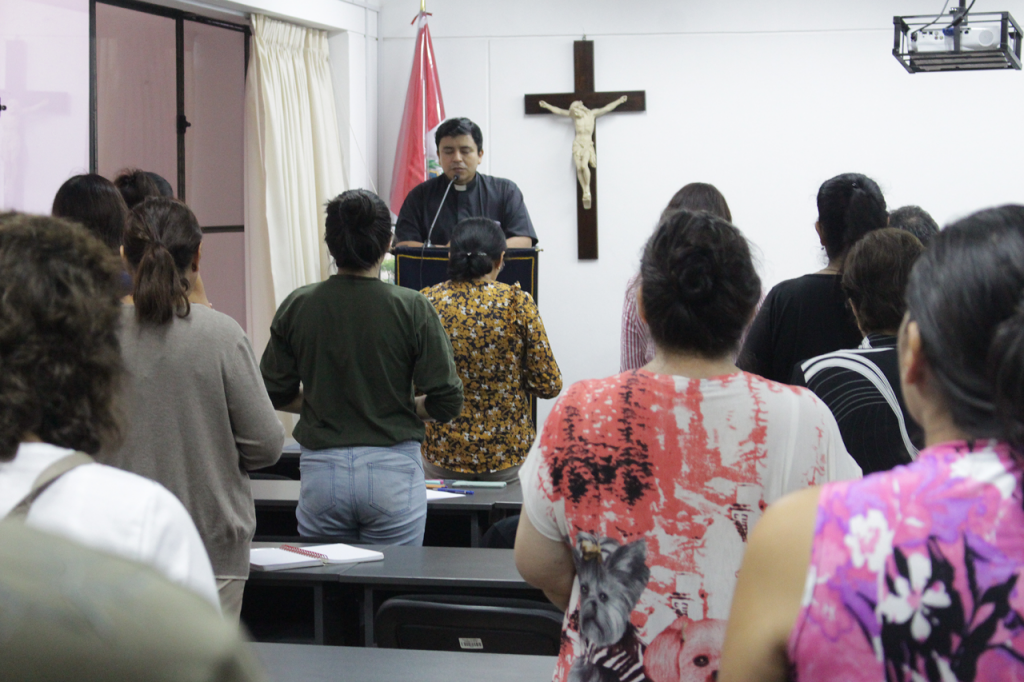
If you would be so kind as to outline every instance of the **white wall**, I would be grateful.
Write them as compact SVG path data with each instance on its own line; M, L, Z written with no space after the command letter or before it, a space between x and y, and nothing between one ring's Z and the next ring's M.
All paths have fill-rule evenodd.
M377 184L377 58L378 51L377 30L377 12L366 8L364 12L364 27L361 31L351 30L331 33L329 44L339 129L339 137L342 142L347 188L374 188Z
M627 5L619 0L579 3L521 0L513 5L493 0L431 0L428 9L447 116L469 116L483 127L485 154L481 171L514 179L522 189L541 242L540 308L566 383L618 372L619 322L624 285L638 266L640 251L660 211L676 189L691 181L713 182L727 197L736 223L759 248L766 286L821 267L821 251L813 231L816 191L822 181L843 171L863 172L880 183L891 208L916 202L942 223L985 205L1024 201L1018 177L1022 143L1017 121L1024 108L1024 75L1019 71L909 75L893 57L892 16L937 12L942 4L929 0L841 3L647 0ZM647 112L609 115L598 122L600 260L577 261L571 124L563 118L524 115L523 94L573 90L572 41L585 34L594 41L597 90L646 90ZM416 10L408 1L384 0L380 15L380 191L387 196L415 34L409 22ZM1005 0L978 9L1007 10L1024 20L1024 0ZM542 401L541 418L550 410L551 401Z

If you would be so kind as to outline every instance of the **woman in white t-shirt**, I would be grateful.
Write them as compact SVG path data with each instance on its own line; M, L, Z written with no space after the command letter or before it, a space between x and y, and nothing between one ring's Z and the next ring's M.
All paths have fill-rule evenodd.
M861 472L844 448L833 416L812 393L739 371L732 360L744 328L754 312L761 289L745 238L733 225L710 214L679 211L666 215L646 246L641 268L640 313L648 324L657 349L654 360L642 368L604 379L580 382L569 389L554 408L521 471L524 505L516 545L516 561L522 575L567 611L555 680L648 680L709 679L717 666L724 628L747 536L766 505L789 491L829 480L858 477Z
M123 370L117 334L120 314L121 265L107 248L80 226L55 218L0 214L0 517L8 516L32 491L37 480L46 469L77 451L94 454L106 443L116 439L118 431L113 402ZM181 502L162 486L139 476L87 461L57 478L32 501L24 518L28 525L155 567L170 579L199 593L219 610L219 601L210 562L197 530Z

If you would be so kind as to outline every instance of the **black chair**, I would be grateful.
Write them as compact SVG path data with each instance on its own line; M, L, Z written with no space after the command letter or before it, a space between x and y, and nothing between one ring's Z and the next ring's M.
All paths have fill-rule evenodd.
M563 613L550 603L521 599L458 595L407 595L389 599L382 604L375 617L374 634L378 647L389 648L542 655L555 656L559 653Z
M483 535L480 542L480 547L484 548L499 549L514 549L517 530L520 519L518 514L501 520L493 524Z

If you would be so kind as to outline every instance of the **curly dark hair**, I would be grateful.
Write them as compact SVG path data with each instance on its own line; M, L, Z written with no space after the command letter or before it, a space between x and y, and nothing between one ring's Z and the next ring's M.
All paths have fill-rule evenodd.
M671 350L688 352L707 358L716 358L733 351L738 347L743 330L750 320L760 297L761 283L754 266L747 241L740 231L730 223L709 213L678 210L665 216L647 243L641 265L642 300L645 317L656 345Z
M105 245L80 226L64 219L8 213L0 215L0 461L12 460L22 439L31 434L54 445L95 453L104 445L115 441L119 434L113 403L123 369L117 332L120 318L120 264Z

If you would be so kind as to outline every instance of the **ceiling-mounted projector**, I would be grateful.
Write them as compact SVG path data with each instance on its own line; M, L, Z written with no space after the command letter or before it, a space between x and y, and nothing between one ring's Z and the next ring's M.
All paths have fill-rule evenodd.
M1021 69L1021 29L1008 12L969 13L972 6L965 8L965 0L960 0L959 6L950 10L950 14L920 16L894 17L895 32L893 54L909 73L925 72L999 69Z

